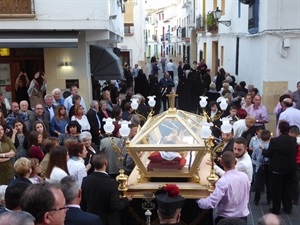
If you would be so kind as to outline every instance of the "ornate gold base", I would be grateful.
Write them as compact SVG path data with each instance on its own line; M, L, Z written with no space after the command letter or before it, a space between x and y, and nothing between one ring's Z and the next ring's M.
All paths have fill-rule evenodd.
M213 192L215 188L215 184L218 180L219 178L215 173L215 171L211 171L211 174L207 177L208 183L209 181L208 190L209 192Z
M119 183L118 189L120 193L120 197L123 198L127 196L125 195L128 189L127 185L128 177L128 176L124 174L124 170L122 169L120 169L120 173L116 178L116 179Z

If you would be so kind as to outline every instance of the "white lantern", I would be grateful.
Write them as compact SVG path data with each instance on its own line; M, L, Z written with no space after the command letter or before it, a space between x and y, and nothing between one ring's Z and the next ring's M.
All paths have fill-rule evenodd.
M155 106L156 102L154 98L156 98L156 96L150 96L146 97L149 99L148 102L149 106L152 108Z
M211 131L210 127L212 126L212 123L208 123L204 122L203 124L202 122L202 127L200 133L201 138L206 139L208 139L211 135Z
M135 98L132 98L131 100L132 104L131 102L131 107L133 110L137 110L139 105L138 102L139 99Z
M220 107L222 111L226 110L228 106L227 101L229 99L224 99L226 98L222 99L221 104L220 102Z
M119 130L120 135L123 137L127 137L129 135L130 131L130 129L128 125L131 124L131 121L123 120L124 121L120 121L117 123L121 125L121 126Z
M200 100L199 103L201 107L201 108L205 108L207 104L207 98L209 97L205 96L199 96Z
M232 131L233 126L230 124L230 119L228 118L221 118L223 119L219 119L222 121L221 130L223 133L231 133Z
M106 133L110 133L111 134L114 130L115 127L113 123L113 122L116 120L109 117L107 118L103 118L103 121L105 121L104 130Z

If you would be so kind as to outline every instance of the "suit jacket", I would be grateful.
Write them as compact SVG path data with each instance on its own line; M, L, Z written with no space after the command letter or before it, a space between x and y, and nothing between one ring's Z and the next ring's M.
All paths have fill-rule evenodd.
M30 119L32 120L29 120L32 127L33 125L36 121L39 121L43 122L47 130L48 134L50 134L50 124L49 126L50 120L50 112L49 114L45 114L45 112L42 116L41 120L39 120L36 115L35 113L34 116Z
M83 179L82 186L82 197L81 206L82 210L98 215L101 219L105 225L121 225L119 211L123 209L129 205L129 202L127 198L120 199L118 189L118 182L105 173L99 172L94 172Z
M219 157L221 157L223 153L227 151L232 151L233 153L234 138L232 138L223 149L221 152L218 152L216 153L218 158ZM223 169L223 167L220 163L220 160L219 162L217 157L216 159L215 162L219 167Z
M269 170L272 172L280 173L281 174L285 174L292 173L296 171L296 158L297 150L298 146L297 145L296 138L292 137L287 134L281 134L280 136L271 139L270 142L268 149L263 149L262 154L266 157L270 158L269 163Z
M233 151L234 139L233 137L223 149L222 153L224 153L226 151Z
M89 109L86 115L88 120L91 127L90 130L92 137L92 141L97 145L101 144L100 143L99 132L100 129L101 131L101 125L100 116L99 118L100 126L97 119L97 112L95 110L91 109Z
M103 224L99 216L95 215L94 214L82 211L80 208L74 207L71 206L67 212L66 211L66 215L64 223L66 225L103 225Z
M45 113L48 119L49 117L49 122L50 122L52 118L50 118L50 112L48 107L45 103L43 106L44 110L44 115ZM52 104L51 106L53 109L53 110L55 116L55 113L57 106L56 106Z

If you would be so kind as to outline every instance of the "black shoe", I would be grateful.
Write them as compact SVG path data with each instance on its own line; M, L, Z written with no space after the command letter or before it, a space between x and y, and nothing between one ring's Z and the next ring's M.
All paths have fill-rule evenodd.
M297 201L292 201L292 204L295 205L299 205L299 202Z
M283 207L284 212L288 213L286 214L291 214L292 213L292 209L288 210L284 208Z
M272 207L271 209L270 207L269 212L274 214L279 215L279 212L275 212Z

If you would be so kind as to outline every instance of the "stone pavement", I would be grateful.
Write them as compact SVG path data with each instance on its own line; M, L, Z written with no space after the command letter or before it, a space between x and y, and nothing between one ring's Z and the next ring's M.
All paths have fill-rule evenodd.
M262 194L262 197L259 205L254 205L253 202L254 196L254 192L251 192L249 204L250 215L248 217L248 225L257 225L257 223L260 217L269 212L270 207L267 203L266 197L265 194ZM286 214L282 209L280 215L287 225L300 225L300 205L294 205L293 208L292 212L290 215Z

